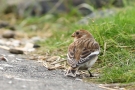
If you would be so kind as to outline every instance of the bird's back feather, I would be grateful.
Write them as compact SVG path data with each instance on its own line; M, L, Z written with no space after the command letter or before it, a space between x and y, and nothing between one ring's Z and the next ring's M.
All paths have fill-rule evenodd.
M93 38L81 38L75 41L69 45L67 57L68 57L68 63L69 63L71 67L77 67L82 64L90 60L91 60L92 57L99 54L99 48L100 50L99 45Z

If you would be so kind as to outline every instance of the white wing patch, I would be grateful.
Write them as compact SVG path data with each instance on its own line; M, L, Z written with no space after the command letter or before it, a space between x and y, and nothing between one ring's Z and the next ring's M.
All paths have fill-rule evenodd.
M80 58L80 59L77 63L77 60L74 60L72 57L71 59L67 53L68 60L68 63L72 65L73 68L75 68L82 64L83 64L88 61L93 59L94 57L98 55L100 51L99 50L94 52L93 52L90 54L85 58Z
M96 52L92 52L91 54L86 57L86 58L92 55L98 55L100 51L94 51Z

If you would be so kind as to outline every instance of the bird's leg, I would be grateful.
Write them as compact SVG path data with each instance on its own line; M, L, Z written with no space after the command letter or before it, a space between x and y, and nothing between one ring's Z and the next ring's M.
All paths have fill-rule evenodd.
M76 74L76 70L75 69L71 69L71 72L74 74Z
M70 67L65 74L67 76L76 77L76 69Z
M90 75L90 77L94 77L90 71L89 69L88 72Z
M80 68L76 68L76 75L78 75L79 77L80 74L78 69Z

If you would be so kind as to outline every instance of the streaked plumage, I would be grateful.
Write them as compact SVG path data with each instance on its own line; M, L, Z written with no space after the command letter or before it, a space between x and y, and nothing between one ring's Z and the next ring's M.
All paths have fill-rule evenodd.
M91 35L88 31L84 30L79 30L75 32L72 35L73 38L74 36L74 42L70 44L68 48L68 52L67 57L68 57L67 61L70 66L70 67L66 73L66 76L71 76L75 77L76 75L76 71L79 69L87 69L91 68L94 63L95 63L98 58L98 55L100 51L100 49L99 45L95 40L92 35L92 33ZM89 71L90 75L91 77L92 75Z

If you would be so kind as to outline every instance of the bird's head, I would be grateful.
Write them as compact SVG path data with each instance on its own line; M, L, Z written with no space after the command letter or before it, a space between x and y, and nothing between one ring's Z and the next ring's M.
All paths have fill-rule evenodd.
M76 38L74 39L85 38L93 38L92 34L89 32L85 30L78 30L74 32L71 36L72 37Z

